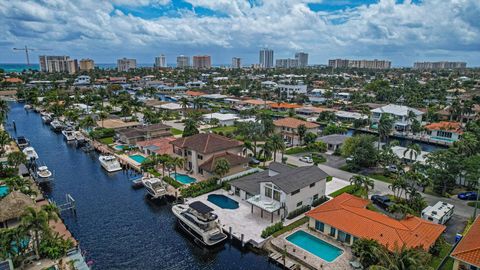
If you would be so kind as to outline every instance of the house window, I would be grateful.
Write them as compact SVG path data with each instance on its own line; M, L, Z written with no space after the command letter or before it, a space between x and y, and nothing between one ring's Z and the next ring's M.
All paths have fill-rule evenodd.
M319 196L320 195L316 194L313 196L313 201L317 200Z
M235 194L236 196L240 196L240 189L237 187L235 187Z
M274 190L273 193L273 199L277 201L280 201L280 192L276 190Z
M310 183L310 188L314 187L316 183L312 183L311 185Z
M303 203L302 201L301 201L297 203L296 207L301 207Z
M189 156L193 153L191 151L187 151L187 152Z
M332 227L330 229L330 236L335 237L336 231L336 229Z
M203 156L198 154L197 157L198 159L203 160Z
M437 136L447 138L451 138L452 136L452 132L441 131L437 131Z
M291 193L292 196L299 193L300 191L300 189L296 190Z
M316 221L315 224L315 229L319 231L324 232L324 223L319 221Z
M265 196L269 198L272 198L272 189L268 187L265 187Z

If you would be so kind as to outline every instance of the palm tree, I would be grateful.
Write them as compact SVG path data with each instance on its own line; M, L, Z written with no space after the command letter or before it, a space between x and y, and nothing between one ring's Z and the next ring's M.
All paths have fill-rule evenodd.
M187 120L186 118L184 130L182 134L182 137L188 137L199 133L199 131L197 128L197 122L190 118L188 118Z
M3 121L6 117L9 111L9 107L7 102L4 100L0 100L0 122L4 122Z
M170 156L166 154L161 154L163 155L158 156L158 163L162 165L162 175L165 176L165 169L167 165L171 159L171 157Z
M188 106L189 100L185 97L183 97L179 99L179 102L183 110L183 115L185 118L186 114L186 110Z
M89 130L96 125L95 120L89 115L80 121L80 125L79 126L87 130Z
M305 135L307 131L306 125L302 124L297 127L297 134L299 137L299 142L301 146L302 144L302 142Z
M402 197L404 191L406 191L408 184L404 177L398 177L387 187L393 192L395 197L398 199Z
M271 145L268 140L262 147L262 148L259 155L262 156L263 154L263 166L266 166L266 161L271 157L272 153L272 145Z
M34 249L37 257L39 257L40 237L40 233L49 231L48 224L49 220L55 220L54 216L49 214L47 211L43 210L38 211L30 207L26 209L26 212L22 218L22 226L27 230L33 232Z
M131 109L130 105L126 102L123 102L125 103L122 103L121 108L121 113L124 118L125 121L127 119L125 118L131 114Z
M379 136L378 149L380 149L380 144L382 140L383 139L387 139L390 134L392 127L394 123L394 120L389 114L383 113L378 124L378 130Z
M272 148L273 152L273 158L275 163L276 161L276 155L277 151L281 151L282 153L282 158L283 160L283 155L285 148L285 144L283 138L278 134L274 134L269 138L269 142Z
M350 184L355 186L357 190L360 189L361 189L365 192L361 193L367 198L368 198L368 191L374 188L374 180L369 178L365 176L359 175L355 175L350 178Z
M384 248L376 240L370 239L365 239L361 238L363 239L358 239L353 243L352 248L352 252L358 259L362 266L366 269L372 265L379 263L378 254Z
M3 131L0 131L0 154L1 156L4 152L4 149L5 145L9 144L11 140L11 139L7 132Z
M421 154L421 148L418 144L412 143L408 145L403 153L404 158L406 157L407 153L409 153L409 157L410 161L414 162L416 161L419 154Z
M17 169L20 164L24 164L27 163L27 159L26 155L22 152L16 151L17 152L12 152L8 154L7 159L8 164L13 167Z
M177 172L177 167L181 167L184 166L185 160L183 158L177 157L173 157L169 162L170 166L172 166L174 170L174 173L176 176Z
M221 159L216 160L214 166L214 172L219 178L223 178L230 170L230 163L225 158L221 158Z
M406 270L415 269L422 270L433 269L428 265L431 259L431 255L419 248L411 248L409 249L404 246L400 248L396 247L393 253L386 249L381 249L377 255L380 258L377 264L370 267L369 269L376 270Z

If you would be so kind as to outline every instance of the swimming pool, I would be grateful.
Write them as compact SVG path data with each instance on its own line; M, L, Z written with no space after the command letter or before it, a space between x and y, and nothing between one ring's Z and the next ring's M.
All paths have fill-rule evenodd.
M6 196L9 192L9 190L8 186L0 186L0 198L2 198Z
M128 147L125 145L116 145L113 147L117 150L121 151L125 149L126 148Z
M343 250L334 246L302 230L299 230L288 236L286 240L299 247L328 262L332 262L343 253Z
M235 209L239 208L239 203L224 195L218 194L210 194L209 196L208 194L207 200L212 203L223 209Z
M137 154L135 155L130 155L129 157L135 161L139 163L143 163L141 162L145 161L146 158L144 156Z
M450 142L452 143L456 141L455 140L448 138L441 137L435 136L430 137L435 140Z
M183 174L176 173L177 174L173 173L175 174L172 174L173 178L177 181L183 184L190 184L196 182L196 179L187 175Z

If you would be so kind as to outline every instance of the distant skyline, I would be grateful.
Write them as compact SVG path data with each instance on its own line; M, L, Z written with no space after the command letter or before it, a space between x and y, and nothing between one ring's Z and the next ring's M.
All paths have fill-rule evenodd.
M411 67L416 61L465 61L469 67L480 66L480 0L344 0L340 1L314 0L115 0L108 1L88 0L52 0L0 0L0 29L2 36L0 43L0 63L25 63L25 54L12 48L26 46L44 50L33 51L30 56L31 63L38 63L38 56L42 54L55 55L68 55L75 59L90 58L97 63L116 63L117 58L136 58L138 63L154 65L155 57L164 54L169 65L175 64L177 55L212 55L212 65L229 65L233 56L242 58L242 65L258 64L259 50L264 47L273 48L275 58L293 58L296 52L303 51L309 54L309 64L327 64L328 59L340 58L355 59L383 59L392 61L392 67L406 66Z

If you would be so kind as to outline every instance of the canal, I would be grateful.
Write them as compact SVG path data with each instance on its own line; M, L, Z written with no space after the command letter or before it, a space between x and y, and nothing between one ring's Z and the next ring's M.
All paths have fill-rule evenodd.
M10 126L8 130L13 137L26 136L39 155L39 162L46 165L54 172L55 180L51 187L46 189L46 194L58 203L64 202L67 193L72 195L76 201L77 216L65 212L62 216L67 226L79 243L88 260L93 262L93 269L261 269L278 269L275 265L269 264L267 257L239 247L236 243L227 242L224 246L216 250L209 250L199 247L184 235L175 225L175 219L170 210L171 206L168 202L154 203L145 198L145 190L141 189L135 190L131 188L127 175L123 173L107 174L100 166L97 153L84 153L73 145L67 144L60 133L56 134L48 126L43 124L39 114L25 111L21 103L11 103L7 121L10 125L14 120L17 128L15 133Z

